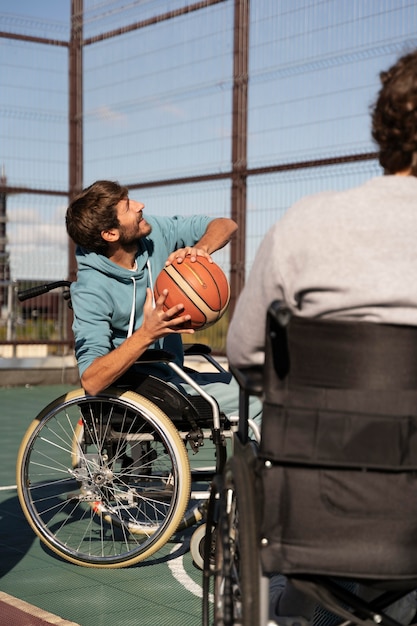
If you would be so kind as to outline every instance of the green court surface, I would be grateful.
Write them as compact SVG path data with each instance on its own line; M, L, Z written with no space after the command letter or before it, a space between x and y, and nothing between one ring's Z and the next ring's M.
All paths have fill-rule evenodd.
M15 472L16 459L20 442L30 422L44 406L58 396L70 390L68 386L0 388L0 439L1 443L0 466L0 550L0 591L80 626L195 626L201 622L202 573L194 566L189 549L189 542L194 528L178 533L153 556L144 562L129 568L113 569L97 569L77 566L61 559L46 548L34 534L23 515L17 498ZM22 624L16 618L15 622L8 620L8 626Z

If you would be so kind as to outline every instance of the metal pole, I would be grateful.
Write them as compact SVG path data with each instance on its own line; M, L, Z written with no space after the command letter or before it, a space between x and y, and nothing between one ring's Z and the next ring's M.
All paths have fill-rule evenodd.
M83 184L83 0L71 0L71 31L69 47L69 202L82 190ZM76 279L75 245L68 237L68 280L72 282ZM72 315L66 315L66 338L72 337Z
M246 230L246 200L247 178L247 129L248 107L248 68L249 34L249 8L250 0L235 0L234 12L234 56L233 79L232 148L232 179L231 202L231 217L239 224L238 236L231 241L231 300L230 309L232 314L238 296L244 286L245 278Z
M7 286L10 280L10 271L9 254L7 250L7 193L4 191L0 191L0 282L0 314L2 314L4 308L8 307L8 291ZM3 189L7 186L7 181L4 168L4 164L1 169L0 180Z
M69 49L69 202L73 199L75 195L81 191L83 184L83 65L82 61L83 47L83 0L71 0L71 33ZM76 277L76 269L74 244L69 239L69 280L73 281Z
M13 295L14 287L12 283L10 282L7 288L8 295L7 298L7 312L6 341L11 342L16 340L15 325L15 316L14 312L16 309L14 300ZM16 347L14 344L13 349L13 356L15 356L15 351Z

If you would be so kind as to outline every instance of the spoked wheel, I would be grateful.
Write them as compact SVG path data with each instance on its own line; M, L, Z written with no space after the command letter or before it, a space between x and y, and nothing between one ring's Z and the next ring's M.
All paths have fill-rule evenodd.
M125 567L146 559L162 547L175 532L184 515L189 500L191 475L188 457L184 444L171 420L156 406L146 398L131 391L109 390L95 397L86 396L81 389L59 398L46 407L32 423L26 433L19 449L17 465L17 483L19 499L24 513L33 530L48 547L64 559L79 565L107 568Z
M240 456L235 456L227 461L224 476L224 480L219 509L215 558L213 622L215 626L252 626L259 623L259 558L256 537L256 508L254 484L246 459Z

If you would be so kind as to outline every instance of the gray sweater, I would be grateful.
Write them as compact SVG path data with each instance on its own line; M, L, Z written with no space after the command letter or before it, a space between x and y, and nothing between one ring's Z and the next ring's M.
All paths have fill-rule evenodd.
M385 176L372 179L359 187L340 192L326 192L303 198L289 209L284 216L270 229L260 246L244 289L239 298L228 332L227 351L230 362L237 366L261 364L264 359L265 318L268 306L275 299L283 301L295 315L306 317L328 318L398 324L417 325L417 178L405 176Z

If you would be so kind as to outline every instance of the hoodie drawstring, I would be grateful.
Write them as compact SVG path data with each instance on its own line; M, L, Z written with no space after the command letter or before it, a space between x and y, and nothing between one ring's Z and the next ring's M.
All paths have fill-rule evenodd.
M129 337L132 335L134 326L135 319L136 301L136 282L134 277L132 275L131 279L133 283L133 296L130 317L128 330L127 337Z
M146 263L149 275L149 285L151 289L152 293L152 297L153 309L156 306L154 293L153 282L151 267L149 260L149 258Z
M136 306L136 281L134 276L132 276L131 279L133 283L133 296L129 324L128 330L127 337L131 336L133 332L135 320ZM153 285L152 273L149 258L146 263L149 275L149 285L151 289L152 293L152 300L153 308L156 307L154 294Z

